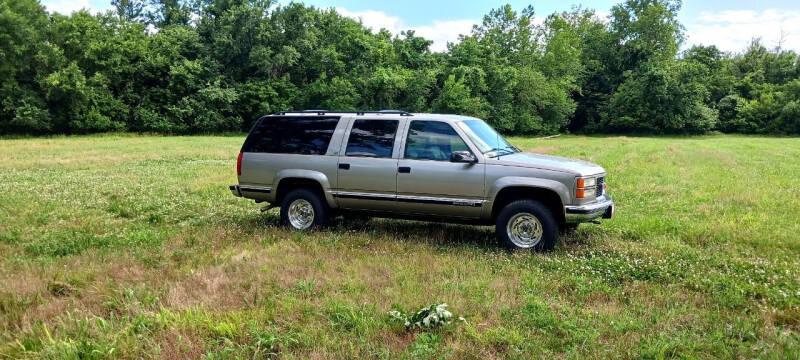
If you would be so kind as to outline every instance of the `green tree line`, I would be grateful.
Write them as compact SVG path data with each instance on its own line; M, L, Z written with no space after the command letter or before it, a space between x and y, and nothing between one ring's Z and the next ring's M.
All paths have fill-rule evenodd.
M778 48L769 49L756 40L739 53L726 53L713 46L695 46L680 52L684 31L676 16L682 3L669 0L627 0L613 7L607 18L580 7L547 16L544 22L535 22L532 6L516 11L509 4L493 10L468 34L464 34L444 52L431 52L431 42L408 30L394 35L385 30L374 33L358 22L333 11L292 3L283 6L269 0L112 0L115 10L94 14L81 10L68 16L48 13L37 0L0 0L0 134L68 134L119 131L131 131L182 134L247 130L260 115L294 109L401 109L417 112L457 113L482 117L505 134L551 134L556 132L681 134L714 131L745 133L800 134L800 66L797 53Z

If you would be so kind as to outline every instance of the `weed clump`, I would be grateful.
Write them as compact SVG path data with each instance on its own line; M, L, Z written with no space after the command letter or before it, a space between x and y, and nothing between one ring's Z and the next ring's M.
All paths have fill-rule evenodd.
M76 292L75 288L69 284L63 282L53 281L47 284L47 289L52 295L61 297L70 295Z
M453 314L447 310L447 303L435 304L423 308L411 315L401 311L397 310L390 311L388 314L391 320L402 323L407 330L422 329L432 329L442 327L452 323ZM456 320L460 321L466 321L464 318L459 316Z

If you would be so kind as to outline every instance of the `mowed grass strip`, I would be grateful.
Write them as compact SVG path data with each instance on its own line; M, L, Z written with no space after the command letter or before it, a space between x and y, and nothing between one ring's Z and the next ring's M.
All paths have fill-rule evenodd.
M112 135L0 141L0 357L17 358L367 358L733 358L800 358L800 160L800 139L727 136L656 138L566 136L555 139L512 138L513 143L526 150L585 159L607 168L609 189L618 206L617 217L600 225L582 225L576 234L563 238L553 254L506 253L496 244L492 228L377 219L361 224L338 219L329 230L297 234L278 227L276 210L262 215L254 203L233 197L226 186L235 182L235 158L242 141L240 136L178 137ZM388 318L388 310L412 311L440 301L466 320L437 330L407 332Z

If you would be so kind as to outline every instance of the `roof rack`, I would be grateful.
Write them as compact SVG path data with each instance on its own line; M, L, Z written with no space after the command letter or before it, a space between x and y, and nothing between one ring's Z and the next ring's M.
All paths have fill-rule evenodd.
M283 111L275 113L274 115L286 115L292 113L296 113L324 115L328 113L340 113L349 114L364 115L368 113L373 114L391 114L403 116L413 116L413 114L409 112L401 110L390 110L368 111L347 111L325 110L299 110L295 111Z

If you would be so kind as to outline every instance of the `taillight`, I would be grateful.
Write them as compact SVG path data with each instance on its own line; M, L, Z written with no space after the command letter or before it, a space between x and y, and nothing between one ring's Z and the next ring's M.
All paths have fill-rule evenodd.
M237 176L241 176L242 172L242 166L241 168L243 154L241 151L238 156L237 163Z

